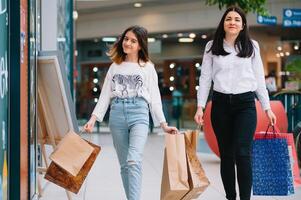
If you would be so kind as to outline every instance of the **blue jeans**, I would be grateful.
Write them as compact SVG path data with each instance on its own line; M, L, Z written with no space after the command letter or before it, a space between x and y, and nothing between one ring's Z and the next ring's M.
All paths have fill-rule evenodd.
M112 134L114 147L117 153L118 158L121 170L121 175L125 192L128 200L139 200L140 198L142 177L142 164L143 152L145 144L147 139L149 128L149 112L148 103L144 99L139 97L133 98L114 98L111 103L111 107L109 121L109 126Z

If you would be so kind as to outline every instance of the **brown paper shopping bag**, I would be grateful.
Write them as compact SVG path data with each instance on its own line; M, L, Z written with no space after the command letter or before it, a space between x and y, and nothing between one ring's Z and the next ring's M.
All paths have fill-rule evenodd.
M164 153L164 162L162 178L161 185L161 200L180 200L189 190L188 178L187 169L187 164L185 148L185 142L183 134L178 134L174 135L166 134L165 139L165 143L166 147Z
M189 200L198 198L203 191L208 187L209 183L209 181L205 174L205 173L197 156L196 151L197 142L198 136L198 132L196 131L186 131L185 134L185 143L187 159L188 169L188 181L190 186L190 190L189 191L182 199L183 200Z
M89 143L87 144L93 148L93 152L92 153L86 161L76 176L74 176L64 169L58 165L56 163L52 162L51 163L47 170L44 178L66 189L67 190L77 194L81 187L97 157L101 149L100 146L98 146L88 141L85 142Z
M87 160L90 156L93 151L94 150L92 146L90 145L76 133L72 132L74 131L69 131L65 136L60 142L53 153L50 155L50 159L59 166L67 171L74 176L76 176Z

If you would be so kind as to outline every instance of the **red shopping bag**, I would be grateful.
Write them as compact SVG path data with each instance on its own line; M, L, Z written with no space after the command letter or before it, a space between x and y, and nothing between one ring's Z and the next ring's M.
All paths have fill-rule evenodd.
M266 131L267 132L259 132L255 133L254 139L273 138L279 138L286 139L288 145L291 163L293 174L294 182L294 186L301 186L301 182L300 171L299 169L297 155L294 140L293 134L291 133L280 133L279 129L277 127L269 125ZM272 127L272 132L269 132L269 128Z

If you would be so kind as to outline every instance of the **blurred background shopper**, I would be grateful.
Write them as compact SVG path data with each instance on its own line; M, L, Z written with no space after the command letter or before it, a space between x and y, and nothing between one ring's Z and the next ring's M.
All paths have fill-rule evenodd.
M155 126L161 126L165 133L177 133L177 128L168 126L163 113L157 74L153 64L150 62L148 53L147 42L148 34L145 28L138 26L133 26L126 29L122 34L118 41L113 45L108 54L113 62L108 71L105 80L99 99L90 119L84 126L85 131L92 132L96 120L101 122L110 104L109 126L112 134L114 146L117 153L121 171L121 175L125 192L128 200L140 200L142 173L142 163L143 151L149 130L149 111L151 112L152 118Z
M213 81L213 91L211 117L212 124L218 143L221 161L220 172L227 199L232 200L236 200L235 180L236 174L239 187L239 195L241 200L249 200L251 195L252 179L251 156L251 148L254 134L256 127L256 122L255 93L272 125L276 123L276 118L270 107L268 92L265 83L264 71L258 43L249 37L247 23L245 15L241 9L237 7L230 7L225 12L217 28L213 41L209 41L206 46L203 60L198 93L198 107L194 118L197 124L203 124L203 113L212 81ZM237 169L235 173L235 164Z

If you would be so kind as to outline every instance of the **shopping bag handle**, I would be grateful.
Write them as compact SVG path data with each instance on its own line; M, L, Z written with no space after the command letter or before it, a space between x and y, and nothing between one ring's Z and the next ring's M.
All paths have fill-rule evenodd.
M80 137L83 137L83 134L87 131L85 131L82 129L81 129L78 134L79 134ZM87 140L90 142L92 142L92 134L87 132L89 136Z
M198 124L196 129L202 132L203 130L203 125L199 124Z
M274 125L269 124L267 128L265 133L265 137L266 137L271 126L272 128L272 132L275 138L276 136L276 134L281 132L280 131L278 127Z

